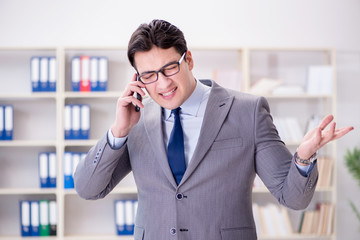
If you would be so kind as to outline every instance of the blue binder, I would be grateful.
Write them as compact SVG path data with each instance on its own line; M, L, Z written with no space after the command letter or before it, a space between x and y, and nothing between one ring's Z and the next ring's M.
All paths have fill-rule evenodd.
M40 221L39 212L39 201L30 201L30 214L31 218L30 223L31 227L30 230L31 236L39 236L40 233L39 232Z
M90 57L90 77L91 91L98 91L99 89L99 58L97 57Z
M4 106L2 105L0 105L0 140L4 140L5 138L5 119Z
M56 188L57 170L56 165L56 154L55 152L52 152L48 153L48 165L49 169L48 182L48 187L51 188Z
M21 236L31 236L31 226L30 222L31 217L30 210L30 202L28 201L20 201L20 218L21 232Z
M49 74L47 87L48 91L53 92L57 91L56 90L57 74L57 66L56 57L49 57L48 62L49 60Z
M115 224L117 235L126 235L125 222L125 204L123 200L115 200L114 205L115 220Z
M100 57L99 60L99 78L98 91L107 91L108 79L108 58L106 57Z
M74 188L73 171L73 166L72 153L70 152L66 152L65 151L63 160L64 172L64 188L67 189L72 189Z
M132 200L125 200L125 231L127 235L133 235L134 233L134 217L135 219L134 212L134 201Z
M72 90L75 91L80 91L80 57L76 56L77 57L73 57L71 61L71 74Z
M40 153L39 154L39 169L40 187L43 188L47 188L48 186L49 170L49 166L48 153L42 152Z
M5 135L4 140L12 140L13 138L13 133L14 117L14 113L13 106L11 105L5 105L4 108L4 125Z
M47 57L40 57L40 91L48 91L49 73L49 58Z
M71 132L72 126L72 114L71 105L65 105L64 114L65 119L64 120L64 134L65 140L73 139L72 138Z
M71 139L81 139L80 131L81 121L81 106L77 104L73 104L75 105L71 105Z
M80 115L81 113L80 119L81 123L80 124L80 139L89 139L90 135L90 106L86 104L84 105L80 105Z
M32 91L35 92L39 92L40 90L40 57L37 57L35 56L30 59L30 71L31 77Z

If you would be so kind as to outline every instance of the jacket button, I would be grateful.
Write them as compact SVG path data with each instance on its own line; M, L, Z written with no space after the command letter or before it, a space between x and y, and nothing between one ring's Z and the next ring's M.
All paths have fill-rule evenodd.
M179 193L176 195L176 199L178 200L182 200L183 198L183 194Z
M170 231L171 236L172 235L176 235L176 229L175 228L171 228Z

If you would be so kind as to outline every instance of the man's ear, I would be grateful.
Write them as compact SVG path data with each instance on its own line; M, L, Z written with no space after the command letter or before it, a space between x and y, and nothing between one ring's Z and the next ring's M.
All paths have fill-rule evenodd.
M194 65L193 59L192 56L191 51L188 50L185 57L186 63L187 64L190 71L193 69Z

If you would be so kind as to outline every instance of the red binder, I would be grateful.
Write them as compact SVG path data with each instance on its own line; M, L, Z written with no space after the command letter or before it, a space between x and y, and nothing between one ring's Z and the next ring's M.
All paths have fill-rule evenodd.
M88 56L81 56L80 61L81 66L80 69L81 78L80 81L80 91L83 92L88 92L91 90L90 79L90 57Z

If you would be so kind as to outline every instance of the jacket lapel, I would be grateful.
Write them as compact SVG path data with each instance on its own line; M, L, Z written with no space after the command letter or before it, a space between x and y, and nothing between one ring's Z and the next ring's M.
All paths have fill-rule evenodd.
M234 97L229 95L227 91L223 88L213 82L213 86L209 97L203 121L200 132L200 134L197 145L189 165L185 172L184 176L179 186L183 184L191 175L200 163L204 157L207 152L208 152L220 130L222 125L226 118L231 107Z
M151 148L155 156L165 175L173 186L176 188L177 186L169 165L168 163L166 151L164 141L163 135L162 120L162 116L161 107L157 104L152 101L148 104L147 104L143 111L143 118L144 126Z

